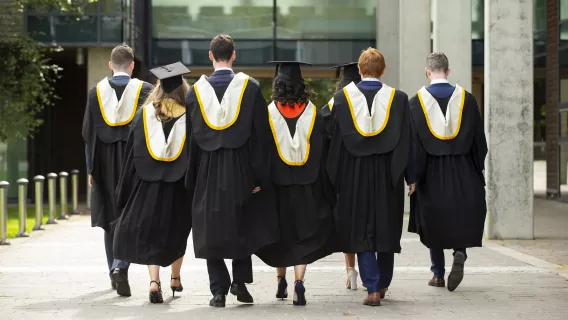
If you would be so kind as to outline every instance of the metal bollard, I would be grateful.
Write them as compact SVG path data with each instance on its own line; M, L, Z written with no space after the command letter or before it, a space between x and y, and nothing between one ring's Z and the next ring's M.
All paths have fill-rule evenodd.
M7 223L8 217L7 196L9 184L7 181L0 181L0 245L8 245L11 243L7 239Z
M71 171L72 193L72 209L71 214L74 215L80 214L80 213L78 209L78 191L79 193L78 186L79 170L75 169Z
M56 184L57 174L53 173L49 173L47 176L48 182L48 212L49 216L48 220L46 224L57 224L56 219L55 221L56 209Z
M34 176L35 188L35 224L33 228L34 231L39 230L45 230L42 226L43 222L43 198L44 182L45 178L40 175Z
M90 210L91 206L91 189L92 187L90 183L89 182L89 174L87 174L87 192L86 199L87 197L86 204L86 208Z
M67 181L68 173L66 172L60 172L59 174L60 188L60 216L57 218L60 220L65 220L69 218L67 214L68 212L67 191Z
M26 226L27 220L27 189L29 181L25 178L21 178L17 180L18 188L18 196L19 218L19 230L15 237L29 237Z

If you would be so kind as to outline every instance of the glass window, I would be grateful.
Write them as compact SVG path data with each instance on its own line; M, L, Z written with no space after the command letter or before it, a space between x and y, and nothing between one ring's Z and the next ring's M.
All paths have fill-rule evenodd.
M560 0L560 19L563 20L568 20L568 0Z
M220 33L228 33L235 39L271 39L273 34L272 24L273 20L273 0L258 0L250 1L229 0L223 1L223 5L215 5L216 3L209 0L152 0L153 37L163 39L209 39Z
M335 65L341 63L349 62L357 59L363 50L376 44L375 38L370 40L335 40L330 41L324 40L320 41L316 40L278 40L277 45L276 60L295 60L307 62L316 65Z
M376 35L376 0L278 0L277 37L279 39L375 39Z
M100 28L101 28L100 39L101 42L106 42L117 43L122 41L123 31L122 26L123 28L123 20L121 16L100 16L101 21Z
M484 39L484 0L472 0L472 39Z
M59 43L85 43L97 41L97 16L60 16L55 15L51 16L27 16L27 28L33 38L42 42L50 42L55 41Z
M547 0L534 0L533 5L533 12L534 16L533 25L533 31L535 35L535 38L546 37L546 33L547 13L546 14L547 3L546 5Z
M123 0L98 0L99 3L100 1L101 12L104 13L115 13L119 14L122 12ZM91 0L89 1L97 2L97 0Z
M159 65L172 63L176 61L182 61L182 63L189 65L211 65L208 55L210 42L210 38L201 40L158 40L154 41L152 65ZM272 40L255 40L251 41L241 40L235 43L235 49L237 58L234 64L237 66L242 65L264 65L267 61L274 60L273 55L273 44Z
M41 1L35 1L31 5L27 7L27 11L36 13L40 12L44 13L47 12L62 13L77 12L87 14L96 14L98 9L98 4L96 0L73 0L71 1L50 1L46 4Z

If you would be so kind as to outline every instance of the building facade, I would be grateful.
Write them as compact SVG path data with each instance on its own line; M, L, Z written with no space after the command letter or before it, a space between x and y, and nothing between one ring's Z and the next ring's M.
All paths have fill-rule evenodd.
M46 124L33 139L12 146L12 152L6 142L0 144L0 176L32 175L84 167L83 145L80 131L87 89L111 72L106 67L112 47L125 41L136 51L136 77L149 80L148 68L181 60L192 69L192 78L213 72L207 55L210 38L219 33L228 33L235 39L237 56L235 68L258 78L271 78L274 70L265 63L271 60L301 60L315 65L304 72L307 78L334 78L330 66L355 60L363 49L374 45L386 54L387 68L384 81L411 94L426 82L423 68L426 55L432 51L442 51L448 54L452 71L451 81L458 82L476 96L486 121L489 144L494 154L498 154L498 134L522 135L522 141L512 140L521 147L508 151L523 154L522 159L530 160L532 176L519 174L519 179L511 182L524 184L530 179L531 191L554 198L568 198L568 0L352 0L226 0L215 3L205 0L86 0L80 13L26 11L24 15L24 30L47 45L56 44L64 48L63 52L54 54L52 60L64 68L63 78L58 84L59 101L57 107L45 111ZM507 101L512 113L498 100L503 90L515 93ZM492 128L508 127L507 123L512 123L510 131L494 132ZM499 161L492 166L489 160L488 168L505 165ZM522 109L522 115L513 112Z

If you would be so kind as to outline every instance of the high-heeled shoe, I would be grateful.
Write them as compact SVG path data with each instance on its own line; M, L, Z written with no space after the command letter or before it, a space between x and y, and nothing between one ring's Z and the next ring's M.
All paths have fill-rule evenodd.
M346 271L347 271L347 275L346 288L349 289L353 290L357 290L357 285L358 273L354 268L350 267L348 267Z
M163 298L161 288L161 283L153 280L150 282L150 286L152 283L156 283L158 286L158 291L150 291L149 294L149 299L150 303L156 304L159 303L163 303Z
M305 288L302 280L296 280L295 283L293 305L298 306L302 306L306 305L307 302L305 296Z
M179 286L171 286L170 284L170 289L171 287L173 297L175 297L175 292L181 292L183 291L183 287L181 283L181 276L177 277L171 277L171 280L179 280L180 282Z
M282 277L278 276L277 278L278 284L276 296L277 299L285 299L288 297L287 288L288 285L285 277Z

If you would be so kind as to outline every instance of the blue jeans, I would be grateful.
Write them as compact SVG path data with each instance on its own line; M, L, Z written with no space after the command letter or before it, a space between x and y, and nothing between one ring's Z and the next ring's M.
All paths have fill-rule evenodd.
M377 292L381 289L388 288L390 285L393 277L394 265L394 253L385 253L363 252L361 253L357 253L359 267L361 278L369 294Z
M130 263L122 260L114 259L113 250L113 234L110 233L105 231L104 238L106 255L107 257L107 261L108 267L110 272L117 268L123 269L126 271L128 270Z
M444 279L445 273L445 258L443 249L430 249L430 255L432 264L430 269L434 274L434 278ZM454 254L459 251L463 252L467 260L466 249L454 249Z

